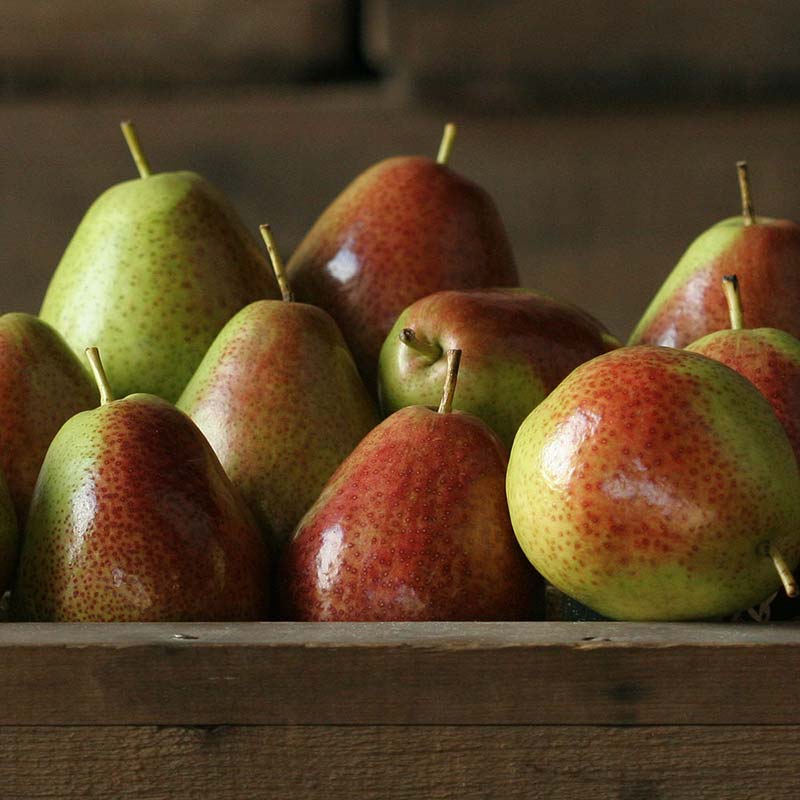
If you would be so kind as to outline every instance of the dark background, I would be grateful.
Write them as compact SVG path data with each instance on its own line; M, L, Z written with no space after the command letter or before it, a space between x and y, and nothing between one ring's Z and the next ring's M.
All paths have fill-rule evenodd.
M136 174L118 129L119 120L133 117L154 170L193 169L205 174L229 194L250 226L271 222L286 258L321 210L357 173L382 157L402 153L435 154L444 121L453 120L461 127L450 164L492 193L508 226L525 285L572 299L602 318L618 336L627 336L651 296L692 238L719 219L740 212L734 162L745 157L750 165L757 214L800 217L800 17L797 4L784 2L712 3L696 0L581 2L498 0L223 0L151 2L144 0L2 0L0 67L2 71L0 198L0 311L37 310L50 275L81 216L99 192Z

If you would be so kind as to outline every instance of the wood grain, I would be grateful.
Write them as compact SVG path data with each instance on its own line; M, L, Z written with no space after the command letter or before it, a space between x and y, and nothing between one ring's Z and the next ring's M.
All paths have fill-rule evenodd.
M795 798L799 727L651 727L620 729L597 727L496 727L492 726L396 727L289 726L285 727L178 728L138 727L0 727L0 783L3 799L106 798L141 800L267 798L274 800L334 800L357 797L366 800L458 800L543 797L552 800L665 800L675 798L742 800Z
M800 79L800 53L794 45L800 35L800 22L791 4L768 0L756 4L734 3L722 7L699 0L660 0L656 4L625 0L592 5L546 0L533 4L526 0L440 0L436 4L425 0L365 0L367 25L366 46L372 60L405 79L416 96L443 98L456 94L460 102L473 106L519 107L522 102L579 105L636 100L737 97L796 92Z
M249 0L114 0L113 4L94 0L51 0L45 3L31 3L24 0L3 0L3 35L0 39L0 75L7 90L40 89L94 89L112 86L133 86L187 88L206 85L224 85L232 82L259 83L302 78L342 66L353 59L348 0L271 0L266 4Z
M777 690L796 673L800 657L800 625L753 626L724 624L540 623L460 623L352 624L310 623L79 625L2 625L0 631L0 725L41 724L192 724L196 725L387 724L424 725L471 724L518 725L595 724L800 724L800 704L795 693Z

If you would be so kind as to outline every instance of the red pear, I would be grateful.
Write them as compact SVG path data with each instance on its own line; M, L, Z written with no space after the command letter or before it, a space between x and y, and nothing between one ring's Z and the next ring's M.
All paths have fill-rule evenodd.
M338 469L285 548L281 565L283 610L290 619L355 621L470 620L530 619L540 583L514 540L503 489L508 455L500 440L483 422L470 414L451 410L458 351L451 351L448 378L439 412L418 405L399 410L371 432Z
M754 327L774 327L800 338L800 225L788 220L756 217L753 211L745 162L738 163L743 210L742 216L724 220L703 233L689 248L653 300L631 337L630 344L657 344L681 348L712 332L728 327L728 314L725 301L719 290L720 281L725 274L737 274L747 287L749 323Z
M685 348L724 363L751 381L769 401L787 433L799 464L800 460L800 341L787 332L773 328L744 328L743 312L737 275L723 277L723 288L729 307L731 328L709 334Z
M91 354L102 400L100 408L75 415L61 428L48 451L35 488L12 598L12 611L17 619L36 621L224 621L265 619L268 598L267 547L252 516L234 489L206 440L188 417L160 397L139 393L115 401L95 351Z
M373 388L381 345L399 314L414 301L436 291L518 285L519 280L509 242L495 204L484 190L456 173L446 165L454 128L448 126L438 160L421 157L396 157L381 162L364 172L335 199L313 226L289 262L287 270L298 299L324 307L338 323L368 386Z

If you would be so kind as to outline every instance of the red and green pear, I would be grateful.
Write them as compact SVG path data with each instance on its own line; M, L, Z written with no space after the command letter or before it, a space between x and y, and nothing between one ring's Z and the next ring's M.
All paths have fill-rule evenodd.
M259 300L241 311L221 330L177 404L202 430L234 484L239 489L277 552L306 511L310 508L337 467L379 420L376 409L359 375L351 355L334 320L321 308L293 301L280 258L268 227L262 227L284 297L283 301Z
M423 157L396 157L377 163L359 176L337 197L316 222L289 261L288 274L299 299L325 308L339 325L369 388L373 390L380 348L399 314L415 300L439 290L515 286L520 282L508 239L494 202L482 188L454 172L447 164L455 128L448 124L437 161Z
M724 276L723 289L728 302L731 328L712 333L689 345L686 349L720 361L750 380L769 401L776 415L783 425L800 464L800 341L787 332L773 328L745 328L737 276Z
M268 583L267 547L250 512L230 482L202 434L187 416L159 397L140 393L114 401L97 355L92 351L92 363L100 387L101 407L75 415L60 429L47 453L34 492L12 598L12 613L16 619L31 621L227 621L264 619L267 611Z
M774 327L800 338L800 225L788 220L756 217L753 211L745 163L738 162L743 209L742 216L723 220L701 235L688 249L655 297L630 338L630 344L655 344L682 348L708 334L728 327L728 313L725 301L719 290L720 281L725 274L737 274L748 290L748 319L751 327Z
M768 402L749 381L723 364L695 353L655 345L616 349L579 367L526 418L515 439L508 470L507 494L514 531L530 561L552 585L606 617L629 620L684 620L726 616L758 604L784 584L790 594L797 593L790 571L800 562L800 475L791 444Z
M279 296L268 267L258 245L226 198L198 174L186 171L152 174L129 123L122 126L141 177L111 187L95 201L78 227L50 281L40 316L58 330L81 359L86 347L98 345L106 356L112 388L117 396L146 391L172 401L178 398L222 326L242 307L259 299Z
M597 320L577 307L542 294L521 288L439 292L416 301L401 314L384 343L380 356L379 394L383 411L387 414L409 405L434 405L437 401L446 370L446 350L459 348L463 353L459 373L459 388L454 407L478 416L492 428L509 449L519 426L532 409L579 364L619 346L619 342Z
M457 351L451 351L449 372L439 410L414 405L398 411L371 432L337 470L284 549L280 570L283 615L290 619L326 621L508 620L532 618L541 586L539 576L528 566L511 529L504 491L507 452L498 437L477 417L451 409L457 366Z
M97 390L87 371L58 333L45 322L29 314L11 313L0 316L0 469L5 475L20 525L24 524L37 477L49 445L64 422L76 413L95 407L98 402Z

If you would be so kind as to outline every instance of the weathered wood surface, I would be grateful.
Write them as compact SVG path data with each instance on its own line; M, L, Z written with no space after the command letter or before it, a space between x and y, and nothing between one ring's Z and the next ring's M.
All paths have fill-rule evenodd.
M785 687L800 670L800 626L780 624L757 626L723 624L535 623L330 624L256 623L250 624L0 625L0 725L42 724L289 725L295 724L528 725L800 724L800 699Z
M800 79L800 53L795 45L800 35L800 21L792 4L774 0L751 3L712 4L701 0L660 0L654 4L627 0L592 4L545 0L440 0L434 4L427 0L366 0L366 46L371 59L405 79L416 93L445 99L455 94L462 103L518 107L520 101L578 104L660 98L751 96L796 91Z
M347 727L337 726L193 728L124 727L0 727L0 792L5 800L71 798L114 798L118 800L221 800L267 798L271 800L351 800L450 800L540 798L551 800L662 800L668 799L781 800L796 797L800 727L653 727L616 729L603 727L387 726Z
M99 0L51 0L31 3L26 0L3 0L0 45L0 77L7 91L35 89L79 89L135 86L179 88L228 84L235 81L252 84L302 78L342 66L353 60L353 37L348 0L271 0L267 3L248 0L115 0L110 3Z
M481 117L455 114L460 127L451 161L454 169L482 185L495 199L506 222L525 285L574 301L599 317L620 337L626 337L660 284L693 238L719 219L740 211L734 161L748 157L757 214L800 217L800 163L797 152L800 106L774 106L770 108L590 115ZM134 177L135 171L118 129L119 120L133 116L154 170L194 169L209 177L232 198L254 233L259 223L270 222L287 257L322 210L355 175L379 159L401 153L435 154L446 112L406 109L374 89L284 95L271 92L239 92L147 100L137 95L81 102L51 101L0 105L5 158L0 159L1 310L38 310L49 278L81 217L94 199L110 185Z

